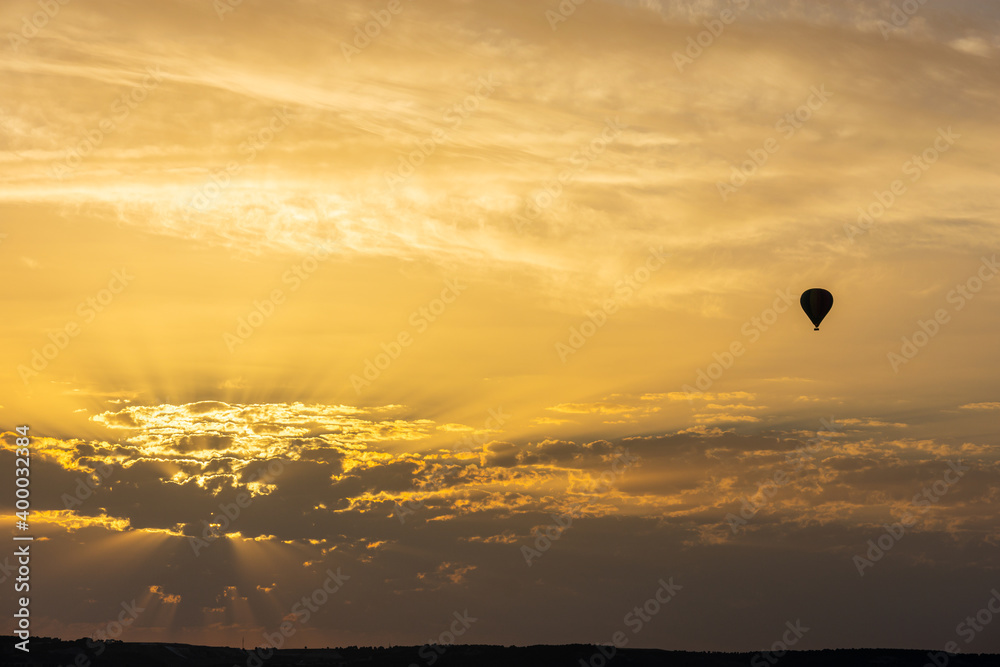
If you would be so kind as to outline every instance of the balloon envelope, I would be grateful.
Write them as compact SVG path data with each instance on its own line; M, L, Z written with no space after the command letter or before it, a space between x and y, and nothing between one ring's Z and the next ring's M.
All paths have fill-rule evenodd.
M833 304L833 298L830 292L821 288L813 288L805 291L800 298L800 304L818 332L820 323L831 309Z

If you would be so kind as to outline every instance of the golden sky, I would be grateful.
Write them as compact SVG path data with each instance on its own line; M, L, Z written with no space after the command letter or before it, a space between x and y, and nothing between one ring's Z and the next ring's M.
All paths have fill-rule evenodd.
M4 471L13 470L15 425L32 427L33 631L68 638L100 634L132 599L145 608L119 638L237 645L294 622L288 645L421 644L439 637L465 609L477 620L457 641L499 644L606 642L621 629L633 647L746 650L770 646L798 618L810 629L798 648L870 646L1000 651L1000 634L983 631L966 644L958 623L984 606L998 578L998 290L1000 7L988 2L566 0L489 2L485 0L53 2L12 0L0 6L0 279L5 286L0 368ZM802 290L828 288L836 303L817 334L797 304ZM350 578L308 619L291 609L338 568ZM671 580L683 588L637 631L627 616ZM866 555L880 536L891 547L877 560ZM905 534L889 539L885 526L908 518ZM14 531L12 497L6 493L3 515ZM219 537L198 542L212 522Z

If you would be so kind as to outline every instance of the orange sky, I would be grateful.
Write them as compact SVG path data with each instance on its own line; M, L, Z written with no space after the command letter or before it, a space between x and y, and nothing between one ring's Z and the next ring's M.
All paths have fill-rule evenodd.
M957 637L967 651L1000 650L996 632L984 632L965 645L957 625L984 606L998 580L997 303L1000 8L981 2L926 3L911 16L891 2L592 0L583 3L435 0L388 2L41 2L13 0L0 6L0 252L5 312L0 359L3 470L13 469L14 426L29 423L35 443L32 483L36 556L32 595L36 634L92 637L133 600L146 607L120 637L237 645L296 621L290 645L421 644L437 637L465 609L478 619L458 641L501 644L603 642L622 629L634 647L746 650L770 646L796 618L811 628L799 648L867 646L938 648ZM822 286L834 293L835 306L817 334L797 304L802 290ZM351 578L308 620L290 610L338 568ZM671 578L684 588L634 634L626 616ZM878 562L859 566L870 545L910 512L917 519ZM196 539L213 520L220 537L202 545Z

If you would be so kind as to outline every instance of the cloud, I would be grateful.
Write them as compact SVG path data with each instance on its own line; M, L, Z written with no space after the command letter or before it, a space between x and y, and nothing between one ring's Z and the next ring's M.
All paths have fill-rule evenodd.
M999 6L980 2L926 3L905 20L892 17L898 0L755 0L682 72L674 62L731 1L590 0L554 30L545 15L559 3L430 0L410 4L350 62L341 48L371 16L371 3L245 0L221 21L209 2L126 3L97 0L66 5L39 34L0 62L5 94L0 116L0 211L12 224L0 247L11 322L0 350L7 422L31 424L33 511L46 583L32 603L37 635L91 636L133 600L147 610L122 638L217 643L270 633L337 567L352 578L295 637L295 645L425 643L465 607L485 620L470 640L506 644L604 642L665 577L686 587L641 638L642 645L724 650L767 647L791 613L825 629L828 646L943 646L997 573L997 478L994 388L998 358L995 280L952 309L999 238L996 199ZM850 562L958 462L971 468L863 579ZM837 302L820 333L793 306L778 314L775 294L828 285ZM87 305L123 263L137 278L112 304ZM574 520L529 568L521 552L572 511ZM597 330L564 364L552 346L584 321ZM886 356L923 333L929 340L896 374ZM457 303L430 312L446 278L470 286ZM642 262L661 245L671 261L638 285ZM10 27L38 6L24 1L0 8ZM18 435L4 433L0 467L13 469ZM156 89L126 105L150 69L163 73ZM349 380L371 364L381 374L361 392ZM760 503L741 532L726 519ZM684 392L702 372L712 383L702 394ZM928 325L942 307L952 316L933 336ZM249 329L235 350L223 336ZM25 383L17 369L45 366ZM1000 650L983 634L976 650Z

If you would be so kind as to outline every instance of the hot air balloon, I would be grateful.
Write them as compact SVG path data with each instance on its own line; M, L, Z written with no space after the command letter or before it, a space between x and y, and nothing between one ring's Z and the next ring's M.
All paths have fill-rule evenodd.
M813 288L805 291L800 298L800 303L802 308L814 325L817 332L819 329L819 325L831 309L833 304L833 298L830 292L821 288Z

